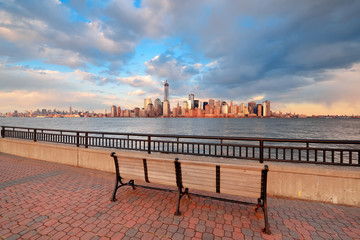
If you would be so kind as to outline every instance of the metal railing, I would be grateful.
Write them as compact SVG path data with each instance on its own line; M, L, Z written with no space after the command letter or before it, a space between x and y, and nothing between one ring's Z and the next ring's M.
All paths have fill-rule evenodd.
M236 137L201 136L181 135L151 134L121 133L110 132L80 131L31 128L7 126L1 126L1 133L2 138L6 137L57 143L88 147L110 148L143 151L150 153L155 152L220 157L256 160L261 162L268 161L290 162L301 163L324 164L350 166L360 166L360 141L338 140L293 139L260 138Z

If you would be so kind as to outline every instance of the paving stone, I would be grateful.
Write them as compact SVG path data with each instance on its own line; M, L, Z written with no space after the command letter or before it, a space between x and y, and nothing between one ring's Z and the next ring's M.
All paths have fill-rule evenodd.
M126 230L126 234L125 232L126 236L132 237L135 236L138 231L138 230L134 228L130 228L127 232Z
M255 212L253 206L220 201L193 196L189 199L185 198L181 200L182 216L174 216L176 197L174 193L159 191L137 187L135 190L125 187L118 190L116 203L109 201L113 188L114 174L95 170L78 168L64 165L16 157L0 153L0 187L0 239L136 239L268 239L294 239L298 238L309 239L356 239L360 234L360 208L334 205L306 201L275 198L268 198L270 228L272 235L262 233L264 222L262 211ZM244 201L248 199L239 199Z
M210 233L205 232L204 234L203 232L202 239L205 240L213 240L214 239L214 235Z

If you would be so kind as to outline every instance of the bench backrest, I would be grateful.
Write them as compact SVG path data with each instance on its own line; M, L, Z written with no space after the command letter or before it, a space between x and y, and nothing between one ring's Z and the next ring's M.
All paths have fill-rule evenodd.
M133 156L123 156L117 154L119 166L120 176L126 179L136 180L140 181L173 186L176 186L176 177L174 164L174 160L168 159L148 158L144 158Z
M181 165L183 186L186 188L229 194L250 197L259 198L261 193L261 177L263 168L259 167L245 166L230 164L225 164L207 163L183 160L185 161L180 161Z
M129 179L172 186L177 186L179 177L183 187L195 190L198 190L250 197L259 198L262 190L261 184L263 167L237 165L233 164L217 163L183 160L178 161L181 173L176 171L175 160L171 159L155 158L143 158L135 156L123 156L117 154L119 165L120 176L126 179Z

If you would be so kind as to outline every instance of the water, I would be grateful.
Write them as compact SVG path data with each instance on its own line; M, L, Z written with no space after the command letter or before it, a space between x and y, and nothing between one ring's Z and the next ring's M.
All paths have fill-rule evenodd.
M250 137L269 138L308 139L322 139L345 140L360 140L360 119L320 119L316 118L304 119L225 119L221 118L217 119L193 118L0 118L0 126L6 126L29 127L37 128L58 129L89 131L100 131L130 133L146 133L167 134L222 136Z

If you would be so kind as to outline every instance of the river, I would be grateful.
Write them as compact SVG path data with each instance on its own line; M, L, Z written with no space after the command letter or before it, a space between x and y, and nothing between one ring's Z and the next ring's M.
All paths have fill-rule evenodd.
M360 140L360 119L327 119L319 118L297 119L282 119L278 118L260 119L256 118L252 119L230 119L218 118L214 119L198 118L10 118L0 117L0 126L34 127L35 128L58 129L90 131L100 131L130 133L148 133L171 134L210 136L225 136L271 138L306 139L323 139L346 140Z

